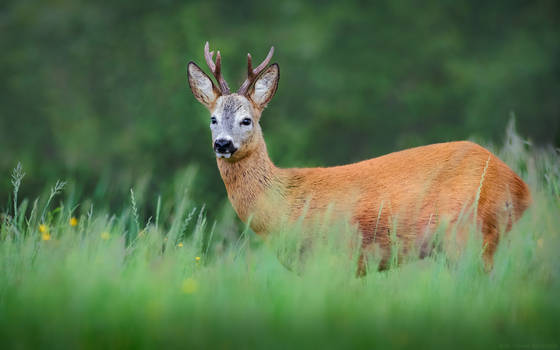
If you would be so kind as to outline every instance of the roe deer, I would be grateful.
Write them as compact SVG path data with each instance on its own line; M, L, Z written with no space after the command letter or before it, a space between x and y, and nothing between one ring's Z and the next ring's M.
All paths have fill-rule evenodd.
M336 214L349 213L352 223L360 231L362 251L376 245L381 249L380 269L386 268L391 252L391 230L396 229L397 237L404 241L404 247L417 246L422 257L432 249L426 245L426 235L433 234L434 227L443 221L453 224L457 223L465 208L473 207L472 219L476 217L477 228L482 232L485 262L491 268L493 255L501 233L510 230L512 223L519 218L531 202L530 192L523 180L502 161L485 148L468 141L447 142L409 149L348 165L329 167L280 169L269 158L259 122L264 109L275 93L279 79L279 67L276 63L268 65L274 51L273 46L264 61L253 70L251 54L248 54L248 77L236 93L231 93L221 73L221 56L218 50L215 63L207 42L204 49L206 62L217 81L218 86L192 61L187 64L188 81L195 98L209 110L213 149L217 157L217 164L231 203L240 219L245 223L250 218L250 227L258 234L265 234L278 229L283 216L293 220L304 214L304 222L330 207ZM358 274L364 273L365 257L360 254Z

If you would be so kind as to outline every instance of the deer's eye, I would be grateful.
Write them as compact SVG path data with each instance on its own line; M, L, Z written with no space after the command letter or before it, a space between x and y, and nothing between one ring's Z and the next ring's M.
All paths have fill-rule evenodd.
M211 117L211 124L217 124L217 119L215 117Z
M251 125L252 121L250 118L246 118L242 120L240 124L246 126L247 126Z

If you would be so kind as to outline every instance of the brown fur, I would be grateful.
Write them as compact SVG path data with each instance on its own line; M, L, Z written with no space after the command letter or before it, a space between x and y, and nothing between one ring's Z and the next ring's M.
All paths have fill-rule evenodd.
M269 158L261 134L254 151L237 161L218 159L218 166L227 190L229 199L241 220L245 222L251 217L251 227L257 234L265 234L278 229L283 215L295 220L305 212L306 220L324 212L332 204L337 217L344 217L344 213L351 213L352 222L357 225L362 236L362 249L367 250L375 244L381 248L382 256L380 268L386 268L390 254L391 239L390 231L396 228L397 236L401 241L403 254L413 248L419 248L421 256L425 256L431 248L422 243L428 241L436 226L445 221L457 225L461 213L467 213L475 204L478 193L477 222L483 234L486 261L490 266L501 232L509 231L513 222L520 217L531 201L528 187L508 166L486 149L472 142L462 141L437 144L410 149L349 165L325 168L283 169L275 167ZM458 229L458 242L464 242L466 233ZM360 273L364 272L364 258L360 257Z
M248 101L255 124L249 136L229 159L218 158L218 166L230 200L240 219L244 222L250 221L251 228L258 234L267 234L281 229L285 219L293 221L303 215L305 224L331 208L335 219L349 219L361 233L361 247L364 254L360 256L359 274L365 271L366 259L365 254L375 246L380 247L381 255L380 269L387 267L391 251L392 240L395 235L399 240L401 255L416 250L422 258L433 249L432 238L439 223L449 223L456 233L459 246L467 240L466 223L474 219L483 236L485 262L490 266L501 233L508 231L529 205L531 198L528 186L507 165L486 149L474 143L465 141L443 143L409 149L353 164L325 168L279 169L269 159L259 122L261 113L276 91L279 77L279 66L273 63L262 73L244 95L232 94L227 97L242 105ZM189 63L189 82L196 98L214 114L218 97L214 84L205 80L211 80L193 63Z

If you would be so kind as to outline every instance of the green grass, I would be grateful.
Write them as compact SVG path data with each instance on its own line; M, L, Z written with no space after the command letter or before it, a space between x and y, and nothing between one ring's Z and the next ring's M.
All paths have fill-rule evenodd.
M355 278L355 256L344 249L349 244L340 244L351 230L343 227L330 228L301 264L295 259L298 243L291 241L298 229L265 241L243 228L236 231L231 211L227 209L215 223L206 222L204 208L195 208L187 192L193 173L178 174L176 184L169 193L153 200L157 209L153 218L145 218L141 208L148 202L131 192L131 204L117 215L92 208L86 200L77 207L70 195L57 204L61 183L36 201L18 200L16 195L3 215L0 230L0 339L3 348L34 348L38 346L62 348L153 348L158 347L227 348L251 347L268 348L310 347L317 348L384 348L397 347L432 348L560 348L560 191L560 158L556 150L532 150L511 133L507 144L496 152L531 183L535 203L500 244L491 273L485 273L476 234L458 258L449 259L441 252L420 261L408 261L385 272L372 271L364 278ZM16 194L21 180L22 169L15 169L13 179ZM41 223L48 227L48 236L38 230ZM71 227L69 219L77 216L78 224ZM293 273L282 264L296 266Z

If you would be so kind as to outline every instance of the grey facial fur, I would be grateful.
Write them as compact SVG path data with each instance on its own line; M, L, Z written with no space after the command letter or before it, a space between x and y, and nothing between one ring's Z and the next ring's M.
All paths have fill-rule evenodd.
M216 102L216 107L212 115L216 120L215 124L211 122L210 126L212 133L212 144L219 139L223 139L232 141L235 148L238 149L242 147L246 141L250 138L255 122L252 117L250 103L245 97L235 94L220 96ZM252 120L251 125L242 125L241 122L247 118ZM229 155L216 153L217 157L222 157L229 158Z

